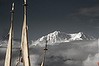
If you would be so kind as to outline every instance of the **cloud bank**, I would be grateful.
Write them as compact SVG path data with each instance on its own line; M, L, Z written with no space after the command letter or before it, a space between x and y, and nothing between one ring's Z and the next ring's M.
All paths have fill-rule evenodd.
M80 41L70 42L62 43L54 45L48 45L48 50L46 56L46 60L45 65L48 66L97 66L98 56L98 40L91 40L93 41L89 40L91 41ZM36 45L38 46L33 46L29 49L30 51L30 57L31 65L36 66L40 66L41 63L43 59L43 55L44 51L42 50L45 48L40 46ZM4 64L5 53L6 49L4 48L0 48L0 66L3 66ZM19 56L19 49L13 49L13 56L12 54L13 58L12 65L13 66L16 64L18 56ZM16 43L20 43L19 42L15 42L16 44L14 44L14 47L18 45L20 45ZM23 64L21 62L20 66ZM2 45L6 44L8 43L5 43Z

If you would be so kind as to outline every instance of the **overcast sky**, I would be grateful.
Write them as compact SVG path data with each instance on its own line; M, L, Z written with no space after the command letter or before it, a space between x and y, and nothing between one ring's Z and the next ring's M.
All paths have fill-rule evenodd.
M32 40L37 39L42 36L54 31L57 30L64 32L69 33L79 32L80 31L85 33L89 35L91 35L97 37L99 36L99 0L27 0L28 6L27 12L29 31L29 39ZM15 5L15 9L14 20L15 38L16 38L20 39L21 31L23 20L23 8L22 3L23 5L23 0L0 0L0 37L1 39L3 35L4 36L8 33L10 25L10 16L11 16L10 12L11 8L11 5L14 1Z

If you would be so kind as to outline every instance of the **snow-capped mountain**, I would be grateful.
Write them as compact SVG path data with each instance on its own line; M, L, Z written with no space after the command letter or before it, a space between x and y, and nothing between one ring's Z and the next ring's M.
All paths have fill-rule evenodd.
M85 35L83 32L81 32L70 34L66 34L68 33L57 31L55 31L52 33L47 34L49 35L43 36L37 40L31 43L35 45L41 45L39 44L44 45L47 39L48 43L48 44L53 45L53 43L57 43L66 42L76 41L81 40L94 40L96 38Z

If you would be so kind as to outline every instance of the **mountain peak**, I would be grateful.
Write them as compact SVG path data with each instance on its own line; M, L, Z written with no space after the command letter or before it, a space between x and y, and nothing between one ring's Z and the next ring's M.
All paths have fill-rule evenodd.
M79 33L70 34L68 34L72 37L68 40L72 41L73 40L82 40L84 39L80 37L84 36L86 36L82 33L84 32L77 32ZM84 37L84 38L85 38L86 37Z
M54 31L53 34L57 34L61 32L59 31Z
M79 40L95 40L95 38L91 36L87 35L82 32L77 32L79 33L68 34L72 37L68 40L72 41Z

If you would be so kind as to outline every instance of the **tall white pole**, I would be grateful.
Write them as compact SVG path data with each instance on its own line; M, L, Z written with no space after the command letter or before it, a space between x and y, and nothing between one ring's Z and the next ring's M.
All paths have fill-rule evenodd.
M24 18L22 31L21 44L22 55L23 61L23 66L30 66L30 63L29 52L28 39L28 35L27 22L27 4L26 0L24 0Z
M4 66L11 66L12 54L12 45L13 33L13 27L12 23L13 25L14 12L14 3L12 4L11 17L11 25L9 33L8 46L7 44L6 54Z

